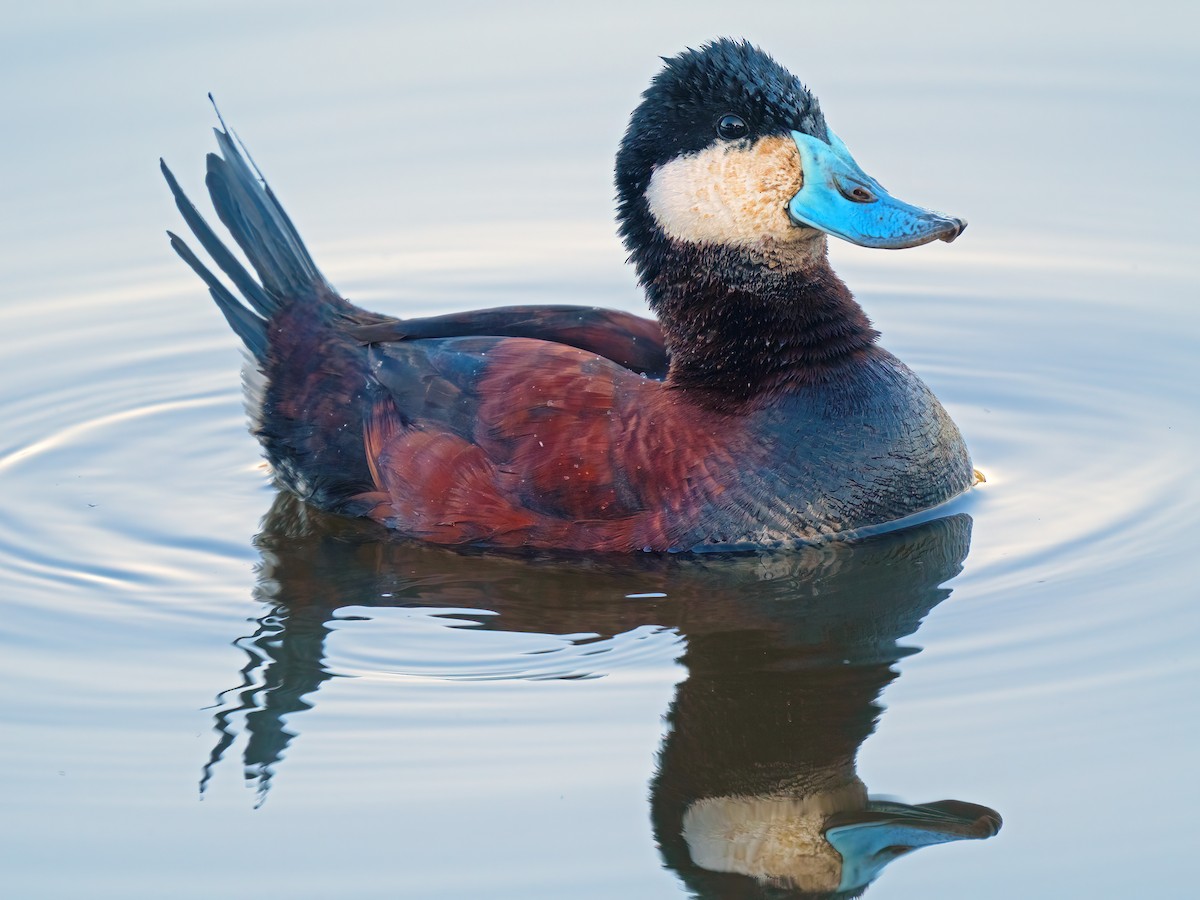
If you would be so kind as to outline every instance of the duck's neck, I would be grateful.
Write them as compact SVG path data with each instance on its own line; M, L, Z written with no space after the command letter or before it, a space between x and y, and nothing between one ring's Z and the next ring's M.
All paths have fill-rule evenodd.
M651 257L635 259L652 307L660 319L671 360L668 384L693 391L715 406L730 406L765 399L825 381L870 353L878 335L842 280L829 266L823 234L802 254L788 258L756 252L663 240Z

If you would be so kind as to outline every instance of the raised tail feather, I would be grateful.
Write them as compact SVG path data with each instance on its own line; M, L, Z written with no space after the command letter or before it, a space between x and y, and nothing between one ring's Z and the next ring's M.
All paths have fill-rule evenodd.
M597 353L635 371L659 378L665 377L668 361L661 330L656 322L613 310L574 306L504 307L416 319L400 320L357 309L342 299L320 273L291 221L240 140L230 132L217 111L221 127L214 130L221 155L208 154L206 184L214 209L255 271L249 271L210 226L183 191L170 169L160 159L160 166L181 215L214 264L240 294L240 299L177 234L168 232L173 250L199 275L231 327L258 361L264 361L269 347L267 321L295 301L313 301L341 312L339 327L347 337L367 343L469 336L524 337L561 343Z
M241 142L231 135L217 112L222 127L214 130L221 154L208 154L206 184L214 208L257 274L257 280L220 239L185 194L170 169L160 159L160 167L186 223L218 268L229 278L246 303L241 302L178 236L168 231L172 248L204 281L229 324L257 359L264 359L267 343L266 320L294 299L337 296L317 268L292 223Z

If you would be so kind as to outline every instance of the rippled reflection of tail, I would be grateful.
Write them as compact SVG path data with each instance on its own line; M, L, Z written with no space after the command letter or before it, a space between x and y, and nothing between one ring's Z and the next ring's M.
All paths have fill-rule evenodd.
M199 792L204 793L219 763L238 737L234 719L243 715L247 741L243 756L243 770L246 783L256 786L259 806L264 802L275 772L295 734L286 727L286 716L313 708L306 698L332 677L323 664L323 642L330 629L325 626L325 614L305 615L305 610L291 611L275 605L258 622L256 632L233 642L249 657L241 672L241 684L218 694L213 728L220 737L204 767Z

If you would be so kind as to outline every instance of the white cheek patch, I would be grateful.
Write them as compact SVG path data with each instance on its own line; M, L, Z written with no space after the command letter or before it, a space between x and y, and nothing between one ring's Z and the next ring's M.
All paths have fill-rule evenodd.
M648 206L657 223L670 238L691 243L708 243L747 247L770 243L808 242L813 238L812 230L794 225L787 215L787 204L804 184L799 152L790 136L762 138L750 146L718 143L703 151L672 160L654 171L646 192Z

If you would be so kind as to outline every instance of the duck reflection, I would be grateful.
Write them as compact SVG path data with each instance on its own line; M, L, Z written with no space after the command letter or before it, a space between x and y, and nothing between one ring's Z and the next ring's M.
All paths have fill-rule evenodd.
M237 736L233 723L244 716L246 776L263 797L294 733L284 722L311 707L320 685L335 675L324 666L324 642L332 621L344 607L418 607L449 610L486 630L576 636L581 649L646 626L673 628L684 638L688 677L677 689L651 790L652 824L663 858L697 896L705 898L855 896L889 863L912 848L997 833L1001 816L987 807L951 800L912 805L871 798L855 771L855 757L882 710L876 699L897 674L892 665L913 651L899 644L950 591L942 585L959 572L970 542L970 517L955 515L852 544L834 543L797 552L716 558L639 556L614 560L517 559L509 556L469 555L394 541L362 523L320 514L280 494L257 541L263 558L256 596L269 607L252 634L236 642L248 657L238 686L220 695L215 721L219 737L201 781L201 790Z

